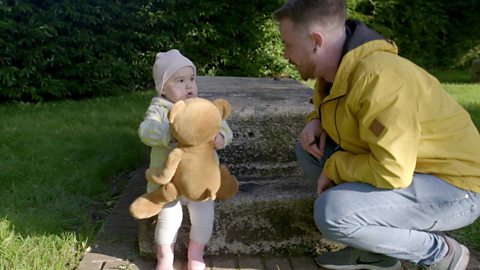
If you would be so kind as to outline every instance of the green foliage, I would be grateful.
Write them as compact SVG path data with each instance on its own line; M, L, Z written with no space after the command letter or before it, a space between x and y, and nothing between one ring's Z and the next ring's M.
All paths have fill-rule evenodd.
M131 4L112 1L0 1L0 8L0 99L29 100L35 101L67 97L73 98L112 94L134 90L140 78L140 70L135 65L138 51L135 47L137 37L124 30L139 23L137 16L131 16L137 8Z
M284 0L254 0L250 1L218 0L143 0L139 1L47 0L0 0L0 101L11 100L38 101L51 99L76 98L111 95L152 86L151 69L156 52L177 48L196 64L200 75L268 77L273 76L298 76L295 70L282 58L283 50L276 23L272 21L271 13L283 4ZM399 45L400 54L427 68L466 68L473 59L480 56L480 0L461 0L457 1L437 0L420 1L410 0L348 0L348 13L351 18L359 19Z
M196 63L199 74L207 75L234 76L270 76L280 73L286 68L287 64L281 57L281 46L277 28L271 18L272 11L281 5L282 1L265 1L259 0L242 2L232 0L224 1L201 0L197 1L178 1L158 0L152 1L145 7L144 12L150 14L143 14L148 20L148 26L154 37L152 41L149 54L152 55L156 52L173 48L178 48Z
M433 69L429 71L429 72L443 83L461 83L466 84L470 83L470 69L447 70L443 69Z
M475 34L480 32L480 21L478 15L480 11L480 2L473 0L450 1L444 0L419 1L411 0L348 0L348 12L350 17L362 20L386 37L395 41L399 47L400 54L425 67L431 68L436 67L448 67L463 68L469 65L473 58L480 56L480 34Z
M468 66L474 58L480 57L480 1L476 0L467 0L457 1L441 0L448 15L448 22L446 32L446 38L447 40L446 47L443 51L447 66L460 67Z
M0 100L15 100L38 101L48 99L105 96L152 85L151 68L155 53L177 47L198 65L199 74L249 76L270 76L293 71L281 57L281 45L276 27L271 18L271 12L281 4L280 0L247 2L210 0L192 1L155 0L137 1L72 1L68 0L54 1L0 1Z

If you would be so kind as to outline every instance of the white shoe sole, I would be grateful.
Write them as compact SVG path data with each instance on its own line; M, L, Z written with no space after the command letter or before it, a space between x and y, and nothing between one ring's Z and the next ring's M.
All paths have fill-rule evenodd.
M457 264L452 270L464 270L467 268L469 260L470 255L469 251L465 246L461 245L462 253L461 251L461 256Z
M322 267L328 269L348 270L358 270L362 269L369 270L403 270L403 267L402 267L400 262L398 261L394 266L388 267L380 267L372 265L346 265L344 266L334 265L318 264ZM459 268L458 270L465 270L460 268Z

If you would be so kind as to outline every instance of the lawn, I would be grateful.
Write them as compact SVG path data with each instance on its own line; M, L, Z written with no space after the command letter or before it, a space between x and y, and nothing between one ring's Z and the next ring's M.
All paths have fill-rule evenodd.
M0 208L0 269L74 269L88 244L101 224L102 220L116 201L118 193L112 191L112 178L119 173L132 170L148 159L148 148L141 144L135 132L154 91L130 93L122 96L74 101L64 101L35 104L21 103L1 104L0 109L0 197L2 201ZM477 126L480 126L480 84L445 84L445 88L470 111ZM480 250L480 225L478 221L474 225L452 233L465 243Z
M112 194L111 179L115 174L133 169L146 160L146 149L138 140L136 130L148 104L151 93L138 93L123 96L77 101L68 101L33 104L1 104L0 109L0 197L2 201L0 208L0 269L73 269L78 263L89 241L105 216L116 201L118 194Z

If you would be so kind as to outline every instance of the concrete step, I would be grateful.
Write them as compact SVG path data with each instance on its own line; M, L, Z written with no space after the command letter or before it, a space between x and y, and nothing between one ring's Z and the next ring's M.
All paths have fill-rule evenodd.
M294 144L300 132L305 125L305 117L312 108L310 101L313 90L292 79L277 80L265 78L210 77L199 77L197 82L199 88L200 96L210 99L225 98L232 104L233 113L228 122L234 134L234 140L228 147L218 152L223 163L227 164L234 175L241 176L298 176L302 174L297 166L293 150Z
M208 99L225 98L232 104L233 113L228 122L234 134L234 140L228 147L218 152L222 163L227 165L233 174L240 178L241 190L234 199L216 203L215 229L214 234L208 245L208 254L263 254L294 253L299 254L320 252L337 247L324 241L315 226L313 220L313 188L307 186L297 165L293 148L298 135L305 124L305 117L312 108L311 100L312 90L297 81L289 79L277 80L264 78L206 77L198 77L197 82L200 96ZM139 222L139 251L148 256L154 256L153 236L156 218ZM184 221L177 241L178 249L183 250L188 242L188 212L184 211Z
M242 179L239 193L232 200L216 202L214 232L208 245L207 254L212 255L237 254L255 255L262 254L285 254L292 255L315 254L340 248L341 246L323 239L314 224L313 217L313 205L314 199L313 188L300 177L285 177L279 178ZM155 251L153 239L156 218L140 221L140 252L149 257L154 257ZM188 211L184 208L184 217L177 241L176 250L185 251L188 243L189 223Z
M305 124L305 114L282 114L278 113L269 115L245 117L238 116L231 119L229 124L234 132L234 139L230 145L224 149L219 151L219 155L222 163L226 164L234 175L247 176L267 177L276 175L287 176L300 176L302 174L297 165L293 148L298 135Z

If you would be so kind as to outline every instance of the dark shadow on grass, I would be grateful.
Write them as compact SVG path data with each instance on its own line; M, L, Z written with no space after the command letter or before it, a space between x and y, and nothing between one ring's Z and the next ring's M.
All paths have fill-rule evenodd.
M154 260L138 255L138 221L133 218L129 213L129 206L137 197L145 193L146 187L146 181L144 177L145 165L128 174L121 174L122 179L116 179L120 182L129 182L120 196L118 201L111 211L109 216L106 218L102 227L97 233L89 251L84 256L79 266L79 270L89 270L97 264L103 263L107 266L125 266L133 264L140 270L153 268L155 264Z
M480 126L480 104L472 104L465 106L465 108L469 113L474 123L478 130Z

